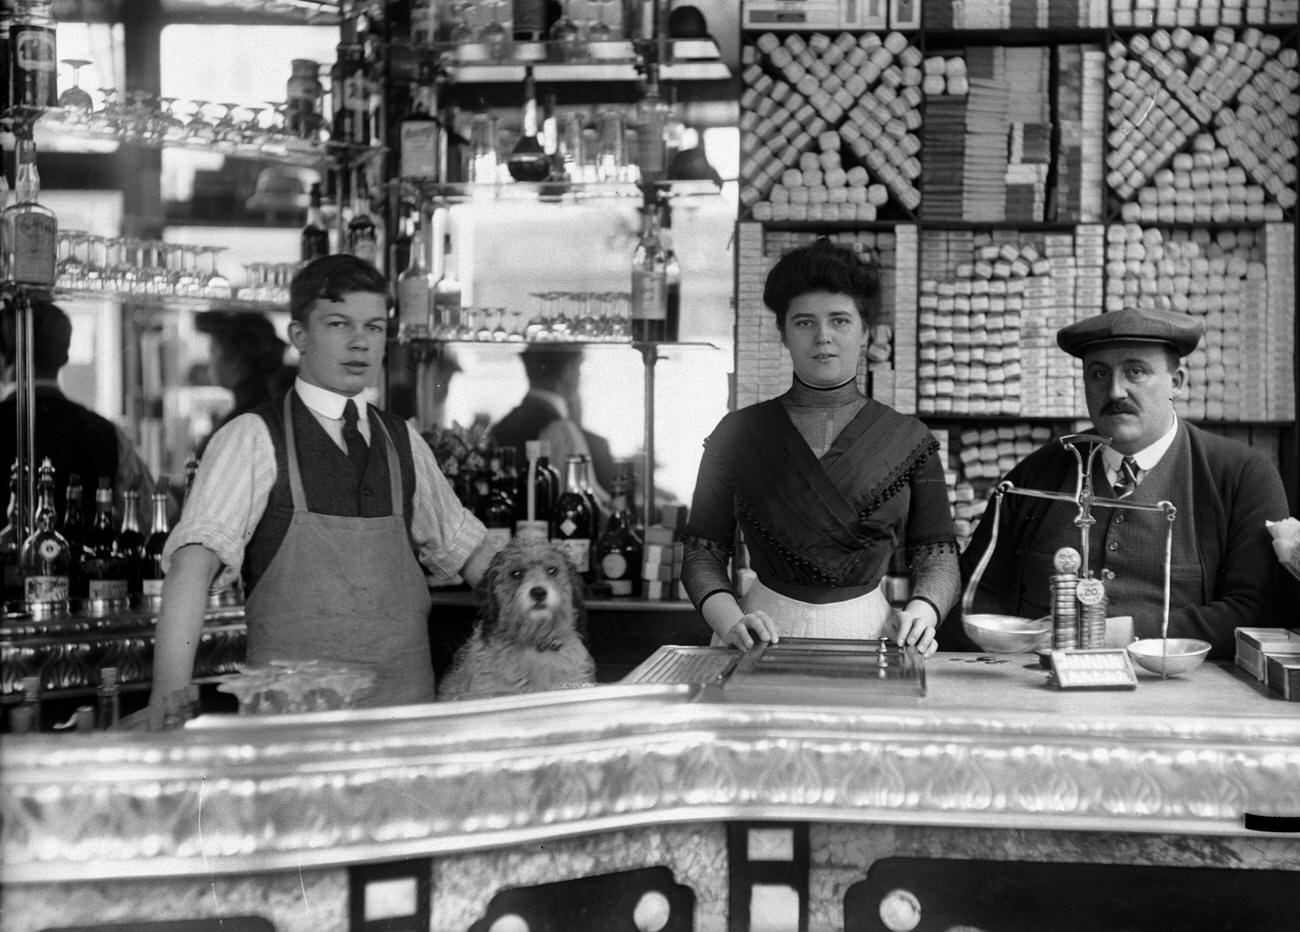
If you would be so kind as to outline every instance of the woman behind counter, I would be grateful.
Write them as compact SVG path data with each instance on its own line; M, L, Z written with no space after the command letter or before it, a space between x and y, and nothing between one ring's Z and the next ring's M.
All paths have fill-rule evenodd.
M720 643L747 649L756 637L775 642L781 637L872 638L895 635L899 644L913 644L927 656L936 650L934 630L958 597L960 582L954 530L937 442L921 422L859 393L856 383L859 362L879 306L879 270L851 249L822 239L784 254L768 275L763 293L794 365L793 385L782 396L727 414L706 441L686 532L683 577L687 592ZM905 546L911 574L911 598L903 610L893 613L879 585L900 542ZM738 523L757 579L740 597L733 590L727 569Z

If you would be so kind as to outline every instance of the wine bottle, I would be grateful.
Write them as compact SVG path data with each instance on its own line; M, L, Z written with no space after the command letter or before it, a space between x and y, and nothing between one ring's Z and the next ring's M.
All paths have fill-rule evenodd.
M611 514L605 529L597 545L597 556L603 577L607 581L614 596L628 596L638 594L643 551L642 539L637 535L629 497L630 479L625 472L620 472L611 482Z
M322 191L320 182L316 182L311 185L309 196L309 205L305 224L300 233L300 257L302 262L306 263L330 254L329 230L322 208Z
M355 179L355 189L352 201L352 215L347 224L346 233L347 252L370 263L378 268L380 263L379 227L370 211L370 201L364 173L358 170Z
M430 62L420 62L417 79L413 89L411 106L399 125L399 170L402 178L421 179L437 179L440 160L440 149L441 127L433 112L435 107L434 69Z
M489 456L489 480L486 492L486 503L483 508L483 522L487 532L487 541L494 551L502 549L510 540L514 526L514 497L505 465L505 456L507 452L513 457L513 448L506 450L495 450Z
M555 542L562 547L568 557L585 581L591 582L593 577L592 546L595 535L595 515L586 491L588 485L586 460L581 454L574 454L567 457L565 488L558 500L553 513Z
M398 278L397 289L399 323L398 330L399 339L406 340L426 338L430 335L429 320L432 308L432 285L428 268L425 263L426 241L423 228L417 223L412 235L409 262Z
M87 527L85 520L83 484L79 474L74 473L69 475L62 526L62 532L68 544L70 552L70 597L75 598L84 598L86 594L86 584L81 569L81 550Z
M664 201L661 210L661 224L660 237L665 255L665 323L663 340L672 342L679 339L680 329L682 272L680 263L673 247L671 227L671 205Z
M666 340L667 300L667 259L660 236L657 208L652 203L642 207L642 230L632 258L631 309L631 333L634 341L645 342Z
M434 268L436 278L433 291L433 320L434 336L446 339L455 339L461 324L462 290L455 257L452 253L452 240L449 233L444 233L440 239L440 251L434 260L440 260L441 269ZM435 217L435 232L437 229L437 217Z
M43 613L66 610L69 594L69 576L70 554L67 541L57 529L58 517L54 501L54 469L47 457L40 467L37 488L37 500L33 520L33 529L22 545L20 562L24 583L24 600L29 611Z
M554 505L551 494L550 476L545 465L541 461L541 442L536 440L525 441L526 468L518 474L515 498L515 533L518 538L547 540L550 535L549 519Z
M139 491L135 489L124 490L123 518L113 544L113 554L122 565L123 575L126 580L128 596L137 596L141 594L142 572L145 538L139 527Z
M56 29L51 10L51 0L18 0L12 6L14 14L10 32L10 85L11 103L15 108L34 109L53 108L57 106L57 52Z
M158 478L152 497L152 512L150 532L144 543L141 576L141 593L149 607L156 608L161 599L164 574L162 562L163 551L170 531L168 508L168 491L170 487L170 477L163 475Z
M545 180L550 172L550 165L538 136L537 101L532 66L527 66L525 70L522 132L507 158L507 170L513 179L523 182L539 182Z
M57 221L52 211L39 203L40 179L36 164L36 144L31 138L19 138L13 202L0 211L0 240L4 245L5 277L18 284L39 287L53 287L55 283L55 264L57 237Z
M112 666L105 666L99 670L100 681L96 691L96 730L112 730L117 728L120 718L120 693L118 669Z
M18 539L17 505L18 461L15 460L11 469L8 504L6 514L6 525L0 531L0 558L3 562L3 600L21 598L22 584L20 569L20 543Z
M82 557L82 569L87 581L88 598L95 602L120 603L126 600L128 593L125 568L115 552L116 533L112 515L113 493L110 477L101 476L96 493L96 508L94 517L84 539Z

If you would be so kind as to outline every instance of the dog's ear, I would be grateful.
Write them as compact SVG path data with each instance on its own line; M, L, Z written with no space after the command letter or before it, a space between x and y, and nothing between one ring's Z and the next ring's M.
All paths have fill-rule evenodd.
M475 589L475 595L478 606L479 622L485 636L493 634L499 621L500 603L496 591L498 580L502 571L503 562L501 553L497 552L493 557Z

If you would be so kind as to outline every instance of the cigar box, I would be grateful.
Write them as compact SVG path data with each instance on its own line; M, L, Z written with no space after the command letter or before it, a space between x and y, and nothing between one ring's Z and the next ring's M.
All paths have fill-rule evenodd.
M1266 681L1269 688L1289 701L1300 701L1300 653L1293 654L1265 654Z
M1261 682L1266 681L1266 670L1265 655L1269 653L1290 653L1300 655L1300 635L1287 629L1277 628L1238 627L1235 631L1237 665Z

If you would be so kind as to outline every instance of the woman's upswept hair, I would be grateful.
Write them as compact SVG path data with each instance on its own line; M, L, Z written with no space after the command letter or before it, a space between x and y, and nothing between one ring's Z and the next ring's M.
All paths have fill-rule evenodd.
M864 326L870 326L878 316L880 279L878 266L870 256L860 254L854 249L822 237L809 244L797 247L785 253L767 275L763 297L765 305L776 314L778 328L784 331L786 317L791 301L804 294L821 291L848 295L853 299Z

